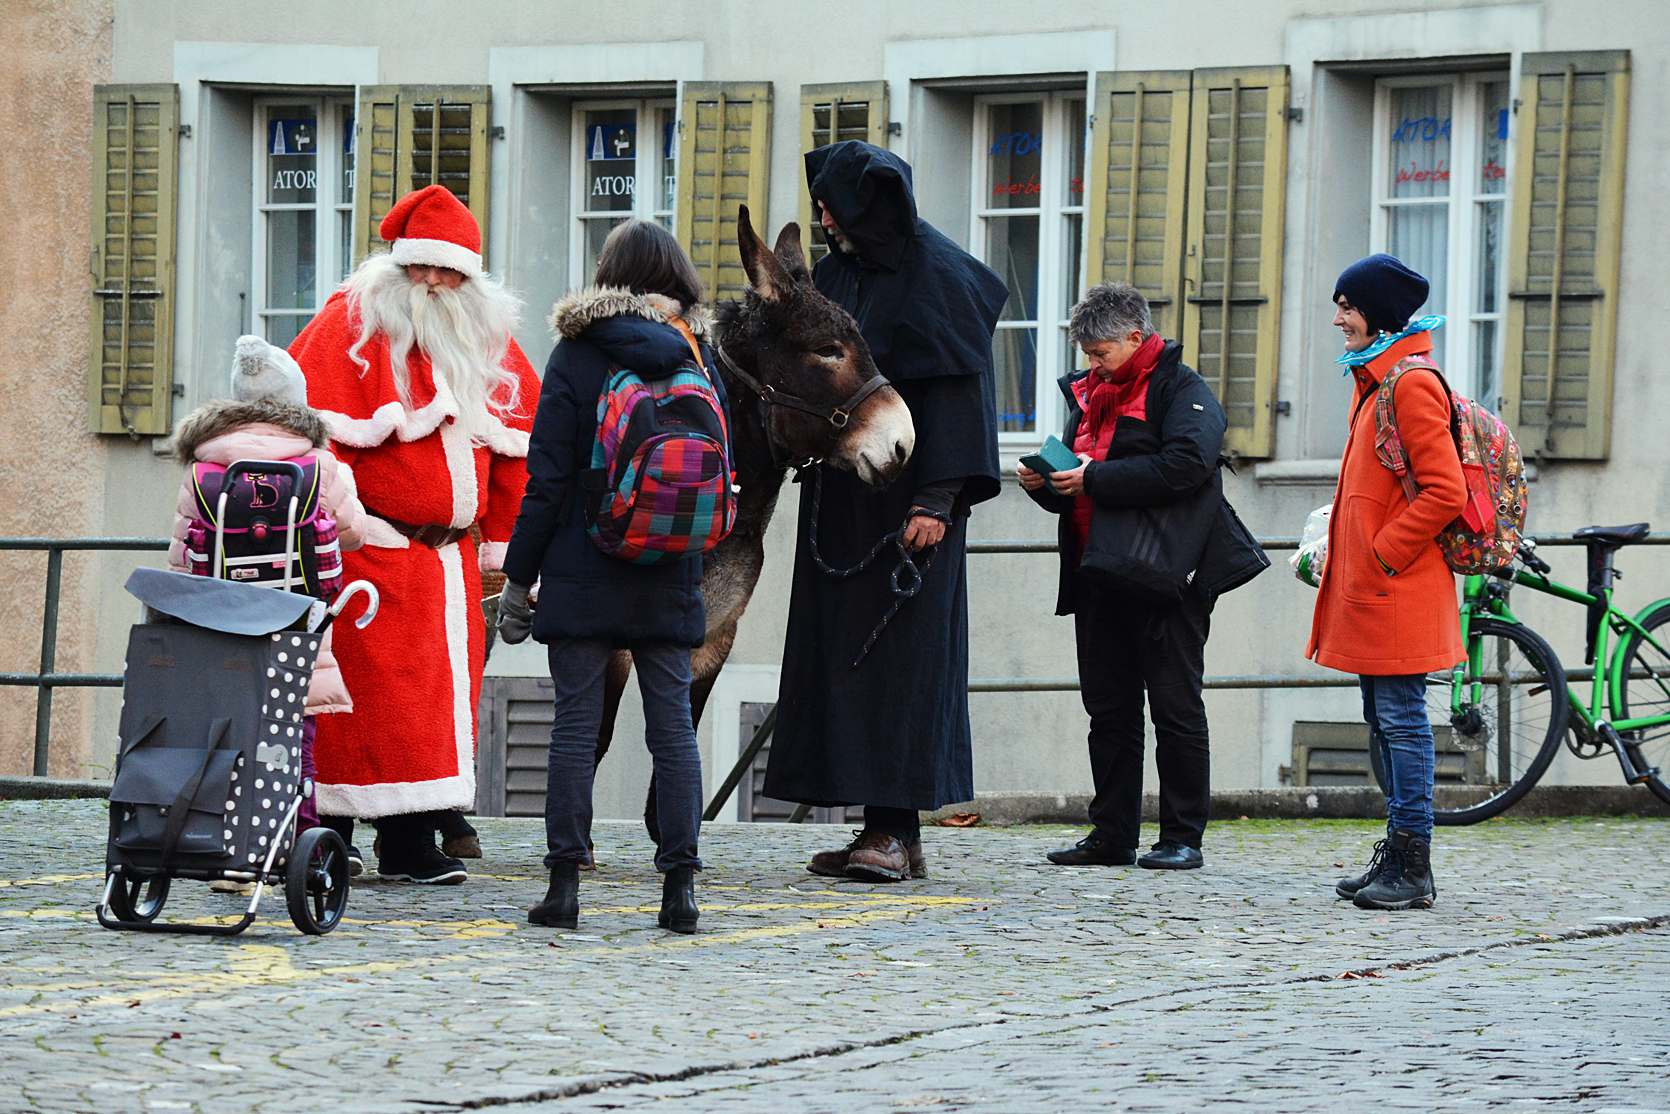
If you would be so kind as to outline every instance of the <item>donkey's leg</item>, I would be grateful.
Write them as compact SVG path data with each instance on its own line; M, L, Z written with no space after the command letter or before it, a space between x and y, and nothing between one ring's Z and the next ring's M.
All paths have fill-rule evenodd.
M631 674L632 662L630 652L622 650L611 653L605 671L605 689L603 714L594 759L594 772L609 750L621 700Z

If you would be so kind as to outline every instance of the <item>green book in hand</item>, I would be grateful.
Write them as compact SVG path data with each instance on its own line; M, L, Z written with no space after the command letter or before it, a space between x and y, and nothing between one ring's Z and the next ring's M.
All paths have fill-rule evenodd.
M1056 472L1069 471L1079 466L1080 461L1076 454L1057 437L1050 434L1037 453L1022 457L1019 462L1030 469L1047 477ZM1046 486L1053 492L1059 493L1046 478Z

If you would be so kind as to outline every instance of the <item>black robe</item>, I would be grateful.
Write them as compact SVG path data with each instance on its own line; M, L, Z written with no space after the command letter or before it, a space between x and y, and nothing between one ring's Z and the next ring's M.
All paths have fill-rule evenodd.
M812 197L824 202L859 252L855 256L832 249L813 272L818 289L854 314L879 369L912 410L916 447L904 471L886 490L875 490L849 472L823 466L818 542L824 562L839 569L855 565L916 506L948 507L952 520L916 595L902 606L859 667L852 664L893 600L890 578L899 559L891 546L862 574L841 580L826 575L813 564L808 537L816 487L812 471L801 474L800 524L776 725L764 787L767 797L821 806L859 804L928 810L973 797L971 738L968 710L967 523L970 507L999 493L992 336L1008 292L1000 277L916 216L908 164L877 146L847 141L806 155Z

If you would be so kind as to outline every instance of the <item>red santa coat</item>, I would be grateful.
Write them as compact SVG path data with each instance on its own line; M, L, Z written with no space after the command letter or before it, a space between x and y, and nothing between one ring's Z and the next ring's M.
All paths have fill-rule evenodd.
M384 336L373 337L361 351L369 372L347 356L359 327L338 291L289 348L307 378L309 403L327 419L336 455L351 467L368 514L364 547L344 557L346 580L364 578L377 586L382 601L376 619L362 631L346 621L333 627L335 652L355 706L349 714L319 717L315 747L319 812L365 819L438 809L474 807L476 710L486 654L480 573L500 567L526 483L525 457L540 386L534 370L513 339L501 366L518 376L521 394L515 412L496 414L485 445L476 444L455 420L459 405L443 378L439 382L426 356L414 348L408 355L410 411L397 396ZM481 552L468 537L436 550L407 538L375 514L413 525L480 526Z

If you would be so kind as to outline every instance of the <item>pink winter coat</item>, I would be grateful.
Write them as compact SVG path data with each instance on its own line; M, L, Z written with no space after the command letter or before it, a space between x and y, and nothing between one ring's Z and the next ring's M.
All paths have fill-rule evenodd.
M209 403L186 418L175 435L175 453L184 464L209 463L225 466L241 459L280 460L309 456L318 460L323 510L335 519L342 551L356 550L362 545L366 513L357 495L352 470L325 448L329 432L313 410L269 399L244 402L225 400ZM352 712L353 705L332 649L331 633L327 628L320 647L306 703L307 715ZM197 510L189 470L179 491L168 558L172 570L186 572L184 540Z

